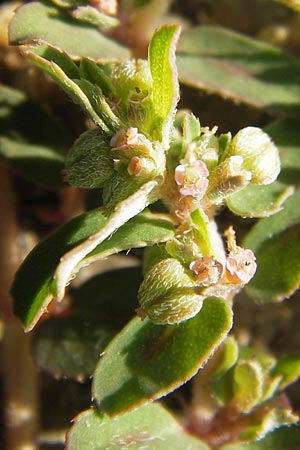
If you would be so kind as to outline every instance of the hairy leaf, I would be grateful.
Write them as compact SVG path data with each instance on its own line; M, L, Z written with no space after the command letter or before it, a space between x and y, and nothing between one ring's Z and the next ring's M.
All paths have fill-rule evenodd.
M25 43L37 43L42 44L47 43L64 51L73 58L88 57L97 60L116 60L120 58L125 59L129 59L129 51L125 48L100 33L96 28L83 24L79 23L76 19L72 19L68 13L46 4L38 2L32 2L22 6L18 9L10 26L9 40L12 44Z
M219 27L202 26L189 29L184 32L178 46L177 61L180 81L190 86L228 98L283 115L300 116L300 86L298 78L300 67L299 61L281 50L269 44L254 39L230 30Z
M225 337L231 327L232 319L231 309L227 302L219 298L211 297L204 302L202 309L197 316L178 325L167 326L154 324L147 319L143 321L139 318L134 318L109 345L95 372L92 389L92 395L99 409L110 415L115 415L167 394L175 389L192 377L206 361Z
M281 208L286 199L292 195L294 190L292 186L287 186L283 183L277 181L268 185L258 185L250 184L240 191L230 196L226 199L226 203L229 209L235 214L243 217L247 217L251 218L256 217L258 218L267 217L278 212Z
M176 106L179 99L179 89L177 73L177 69L175 61L175 49L179 36L180 29L177 25L162 26L153 36L149 48L149 60L151 73L153 80L152 94L155 122L153 126L156 131L157 139L163 142L164 148L168 148L172 123L175 115Z
M14 311L21 320L26 331L31 330L45 311L53 296L51 285L55 271L60 262L61 258L64 254L82 243L95 233L99 232L108 220L100 211L96 209L77 217L52 234L32 251L28 256L17 273L12 288L12 293L14 300ZM157 219L148 214L144 213L131 220L125 229L121 228L106 242L95 247L92 254L86 254L82 259L87 258L81 262L84 266L88 262L103 258L120 251L136 247L142 247L166 240L173 236L173 227L169 222Z
M208 450L208 447L199 440L185 433L182 428L175 420L171 414L157 404L150 404L116 418L110 419L98 414L96 410L89 410L82 413L77 417L73 426L67 436L66 450L94 450L125 449L140 450L144 448L151 450L164 450L168 449L177 450Z

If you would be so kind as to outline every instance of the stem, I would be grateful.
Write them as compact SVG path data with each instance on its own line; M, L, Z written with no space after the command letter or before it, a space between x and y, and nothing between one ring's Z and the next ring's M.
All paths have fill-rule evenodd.
M38 402L38 385L37 372L33 364L30 352L30 336L24 334L13 314L9 291L14 274L19 264L21 257L17 243L18 231L15 203L9 171L4 163L0 163L0 211L1 217L0 226L0 310L2 319L4 323L4 333L1 356L2 362L2 374L4 393L4 411L5 423L4 427L6 450L36 450L35 438L37 432Z

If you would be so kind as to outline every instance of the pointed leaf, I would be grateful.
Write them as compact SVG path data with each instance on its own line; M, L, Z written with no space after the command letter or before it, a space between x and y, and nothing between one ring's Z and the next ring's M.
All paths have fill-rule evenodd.
M156 325L147 319L143 321L139 318L134 318L114 340L110 343L95 372L92 389L92 395L99 408L110 415L115 415L167 394L175 389L192 377L206 361L225 337L231 327L232 319L231 309L227 302L219 298L211 297L204 302L202 309L198 315L187 321L178 325L170 326Z
M12 293L14 300L14 309L16 314L21 320L26 330L32 329L46 309L53 297L50 287L54 273L63 255L99 231L108 220L100 211L96 209L77 217L62 227L46 239L29 254L17 273L12 288ZM127 224L127 231L131 228L130 235L120 228L108 241L103 243L103 249L100 244L94 250L93 256L86 255L87 259L83 264L99 259L126 249L148 245L171 238L173 234L173 226L167 221L156 219L148 214L141 214ZM124 241L124 233L128 239Z
M279 388L283 389L290 384L294 382L299 378L300 374L300 355L286 355L279 359L276 365L273 369L271 373L272 377L281 377Z
M76 19L72 19L67 12L58 9L52 6L37 2L31 2L20 7L16 12L10 26L9 39L12 44L25 43L47 43L64 51L73 58L87 57L97 60L128 59L130 55L128 50L100 33L96 28L79 23Z
M202 26L188 29L183 33L177 50L177 62L180 82L239 102L243 102L257 108L262 108L283 115L300 117L300 86L298 78L300 67L300 61L272 45L254 39L233 31L218 27Z
M86 239L78 245L67 252L60 260L53 277L53 281L51 285L51 290L54 296L60 301L63 297L65 292L65 288L76 272L77 266L92 252L102 243L107 239L110 239L113 234L127 222L145 209L148 205L157 201L160 191L161 179L149 181L138 188L129 184L123 185L134 192L129 194L125 190L126 198L123 191L120 195L124 194L125 200L117 202L112 213L108 219L98 231L92 234ZM118 243L122 246L122 241ZM133 191L134 187L137 190ZM116 188L114 194L116 194Z
M182 126L183 130L183 146L188 146L191 142L199 137L201 133L201 128L199 119L195 117L192 113L184 114Z
M168 449L177 450L209 450L208 447L199 440L185 433L181 426L176 422L172 415L160 406L156 404L150 404L116 418L110 419L100 415L94 410L89 410L82 413L77 417L73 426L67 436L66 450L94 450L125 449L140 450L146 448L149 450L164 450Z
M177 103L179 99L179 89L177 73L177 69L175 61L175 48L179 37L180 29L177 25L168 25L160 28L152 37L149 48L149 60L151 73L153 80L152 95L155 121L153 125L158 140L162 141L165 148L169 148L169 143L171 127L175 114Z
M255 361L241 361L235 366L234 371L233 397L232 401L235 406L240 412L247 413L251 412L254 407L259 403L263 392L263 373L259 364Z
M96 111L91 103L89 98L86 94L75 81L67 75L61 67L57 63L52 60L49 60L45 57L53 56L54 52L52 52L49 56L48 47L41 47L36 51L28 50L24 52L28 59L51 76L61 88L61 89L65 91L75 103L79 104L85 113L101 128L109 134L110 130Z

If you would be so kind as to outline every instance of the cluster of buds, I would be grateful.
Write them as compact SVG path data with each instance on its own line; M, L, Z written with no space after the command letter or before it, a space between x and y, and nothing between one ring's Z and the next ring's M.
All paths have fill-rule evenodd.
M138 296L141 307L137 311L141 317L148 316L153 322L161 324L175 324L194 317L200 310L205 299L215 295L230 293L238 290L250 281L256 270L255 256L251 250L244 249L236 245L234 232L231 227L226 231L228 252L225 262L221 262L209 256L201 256L191 262L188 268L176 258L165 258L150 269L140 287Z
M227 197L244 188L250 183L263 185L272 183L278 176L280 169L280 160L278 151L268 135L260 129L255 127L248 127L241 130L232 138L230 134L221 135L219 139L215 136L216 128L212 130L202 129L202 135L193 141L188 143L183 150L185 156L174 169L174 179L179 190L179 194L184 197L183 201L185 206L191 210L202 205L208 204L221 205Z
M141 179L161 173L164 169L165 163L165 156L160 143L158 142L153 143L144 135L138 132L137 128L132 127L126 130L120 129L110 141L115 169L119 172L127 171L129 175L137 176Z
M152 114L152 86L153 82L148 60L137 59L118 64L114 68L111 74L111 79L116 100L117 98L120 105L115 105L117 115L121 118L123 122L129 126L134 126L143 132L149 131L150 125L153 119Z
M198 258L190 263L189 268L195 275L197 283L204 287L215 285L217 284L240 288L249 282L253 277L256 271L256 259L254 254L251 250L240 247L236 244L235 233L231 226L226 232L228 254L224 264L211 257L206 256Z

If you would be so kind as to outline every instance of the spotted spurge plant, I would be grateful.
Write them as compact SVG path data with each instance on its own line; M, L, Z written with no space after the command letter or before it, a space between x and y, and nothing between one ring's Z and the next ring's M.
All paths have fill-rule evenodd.
M178 109L180 94L175 53L180 34L180 25L163 25L154 32L148 48L148 58L99 62L90 57L73 58L58 46L47 44L24 48L27 59L50 75L72 100L80 106L89 119L89 129L81 134L66 155L62 176L65 184L96 192L99 205L69 221L34 248L17 272L11 291L14 301L14 312L20 318L26 331L30 331L38 324L35 352L39 353L39 345L53 320L62 323L68 318L41 320L55 302L64 302L67 287L82 267L121 252L144 247L143 274L132 268L101 275L110 291L101 293L101 278L96 295L89 293L88 282L75 290L71 318L74 323L89 320L91 345L97 352L91 363L85 363L86 354L78 367L65 369L55 375L85 378L92 375L92 407L78 416L67 434L66 445L67 450L119 449L265 449L272 441L274 445L290 433L298 433L297 417L282 390L298 378L300 367L299 357L294 355L277 359L268 352L244 345L231 335L234 298L249 283L249 292L258 290L255 276L260 260L273 258L269 252L262 253L256 262L255 250L260 251L259 240L248 235L243 244L231 223L220 233L217 220L225 207L240 217L266 217L252 231L253 237L261 227L273 231L286 219L285 204L292 209L296 200L294 187L276 181L281 169L279 151L268 133L255 126L248 126L235 133L218 133L218 127L204 127L191 111ZM184 429L160 403L151 403L171 393L191 379L192 399ZM105 15L97 16L92 7L81 7L76 14L87 21L105 20ZM11 24L11 41L19 20L18 16ZM40 365L47 364L40 353ZM282 221L272 220L281 214ZM276 296L283 298L286 292Z

